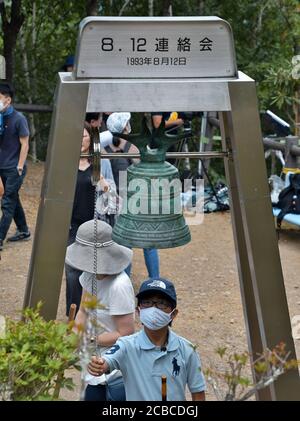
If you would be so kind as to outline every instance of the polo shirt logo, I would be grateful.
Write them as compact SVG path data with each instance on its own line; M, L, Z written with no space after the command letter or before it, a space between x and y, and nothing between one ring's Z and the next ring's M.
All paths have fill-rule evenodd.
M120 346L119 345L115 345L109 349L105 354L109 355L113 354L120 349Z
M177 359L174 357L172 361L173 367L172 377L173 376L178 376L180 372L180 367L177 363Z

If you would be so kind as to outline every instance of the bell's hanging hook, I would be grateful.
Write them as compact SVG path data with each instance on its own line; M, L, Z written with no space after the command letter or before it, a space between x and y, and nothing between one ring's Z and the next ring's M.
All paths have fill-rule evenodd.
M172 135L167 133L164 120L163 119L160 125L157 129L152 127L152 131L147 122L145 115L142 120L140 133L134 134L112 133L114 136L118 136L128 141L136 146L140 151L141 159L145 161L164 161L167 151L172 144L178 142L184 138L190 137L193 135L189 134Z

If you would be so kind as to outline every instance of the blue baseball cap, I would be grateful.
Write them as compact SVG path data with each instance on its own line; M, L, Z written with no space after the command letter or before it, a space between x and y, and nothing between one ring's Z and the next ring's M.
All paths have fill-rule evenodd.
M138 294L135 296L139 299L150 292L158 292L166 296L166 298L170 300L176 305L177 301L177 298L175 288L173 283L165 278L158 277L156 278L150 278L144 281L141 285Z
M68 55L65 62L65 66L73 66L74 64L74 57L73 55L69 55L69 57Z
M70 55L68 56L67 56L63 65L62 68L63 71L67 71L68 66L69 67L73 67L74 65L74 55Z
M14 90L12 84L5 80L0 80L0 93L2 94L9 95L12 99L14 95Z

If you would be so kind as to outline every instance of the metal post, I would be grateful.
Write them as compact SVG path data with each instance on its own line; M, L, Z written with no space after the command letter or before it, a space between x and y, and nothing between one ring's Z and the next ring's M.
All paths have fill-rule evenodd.
M254 358L266 348L273 349L279 342L284 342L292 358L296 358L295 348L291 332L291 327L282 271L276 233L272 213L263 149L255 86L254 81L228 81L232 112L222 114L226 123L223 127L223 137L232 149L233 161L227 165L227 170L232 194L233 220L235 242L238 253L238 263L248 337L249 346ZM275 400L300 400L300 385L298 371L290 370L265 391L258 394L260 399Z
M217 121L218 113L213 111L209 111L207 117L206 131L204 135L207 140L207 141L204 145L204 151L207 152L212 150L213 148L213 137L215 133L216 129L215 130L216 125L211 124L216 122ZM208 171L210 166L211 161L209 158L206 163L206 171Z
M82 139L83 125L85 115L89 84L74 84L60 80L57 89L48 147L47 158L33 246L28 278L24 300L24 307L33 307L41 300L43 301L42 314L46 319L55 319L59 300L67 241L76 183L76 179Z
M292 147L296 145L296 150L299 143L299 138L296 136L288 136L284 139L286 140L285 145L285 167L290 169L294 169L298 168L298 160L299 162L298 156L292 153Z
M233 159L224 159L225 172L227 181L229 187L230 205L236 252L237 263L240 280L240 285L244 316L248 343L248 347L251 353L262 353L266 346L262 339L260 332L258 316L255 299L255 295L251 278L251 274L246 242L243 226L242 216L238 190L237 185L237 176ZM231 140L229 136L229 113L220 113L220 118L223 147L232 148ZM271 400L270 388L264 388L255 396L260 400ZM255 360L255 356L251 355L251 361ZM253 378L255 379L256 375L252 369Z
M60 75L51 130L41 201L38 216L24 306L35 306L40 299L44 301L43 316L48 319L56 318L68 233L76 182L85 111L150 111L177 109L183 111L221 111L223 116L222 128L224 153L181 153L180 158L192 158L221 156L229 158L226 170L231 190L235 244L238 254L238 264L249 346L254 358L267 347L271 349L283 341L292 358L296 357L291 328L278 247L269 194L254 80L237 71L231 27L219 18L142 18L129 18L93 17L84 19L80 27L76 57L75 70L72 75L65 73ZM174 66L170 80L170 69L166 66L152 66L150 72L148 66L128 66L128 51L132 52L131 40L143 36L149 46L159 30L171 38L182 33L182 25L189 25L190 32L198 41L201 27L212 30L214 46L209 55L189 53L186 66ZM259 400L300 400L300 385L298 372L290 370L267 389L258 393ZM110 49L102 48L106 60L95 54L95 47L101 38L110 40ZM124 37L124 33L133 30L136 38ZM176 42L169 55L177 57ZM151 53L147 53L152 61L157 58ZM115 38L104 38L108 32ZM227 147L232 150L232 155L227 153ZM105 51L114 51L111 55ZM296 146L291 146L292 153Z
M204 139L206 134L207 124L208 113L206 110L203 114L201 121L200 139L199 146L199 152L203 152L205 148L204 143ZM200 159L198 162L198 173L202 178L203 176L202 163Z

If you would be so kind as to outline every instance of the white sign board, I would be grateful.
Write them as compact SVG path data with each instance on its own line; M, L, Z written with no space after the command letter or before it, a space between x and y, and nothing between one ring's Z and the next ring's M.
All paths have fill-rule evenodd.
M76 54L74 75L77 79L96 78L170 78L237 77L237 72L232 33L230 26L227 22L217 17L206 17L196 18L192 17L180 18L133 18L89 17L81 22Z

